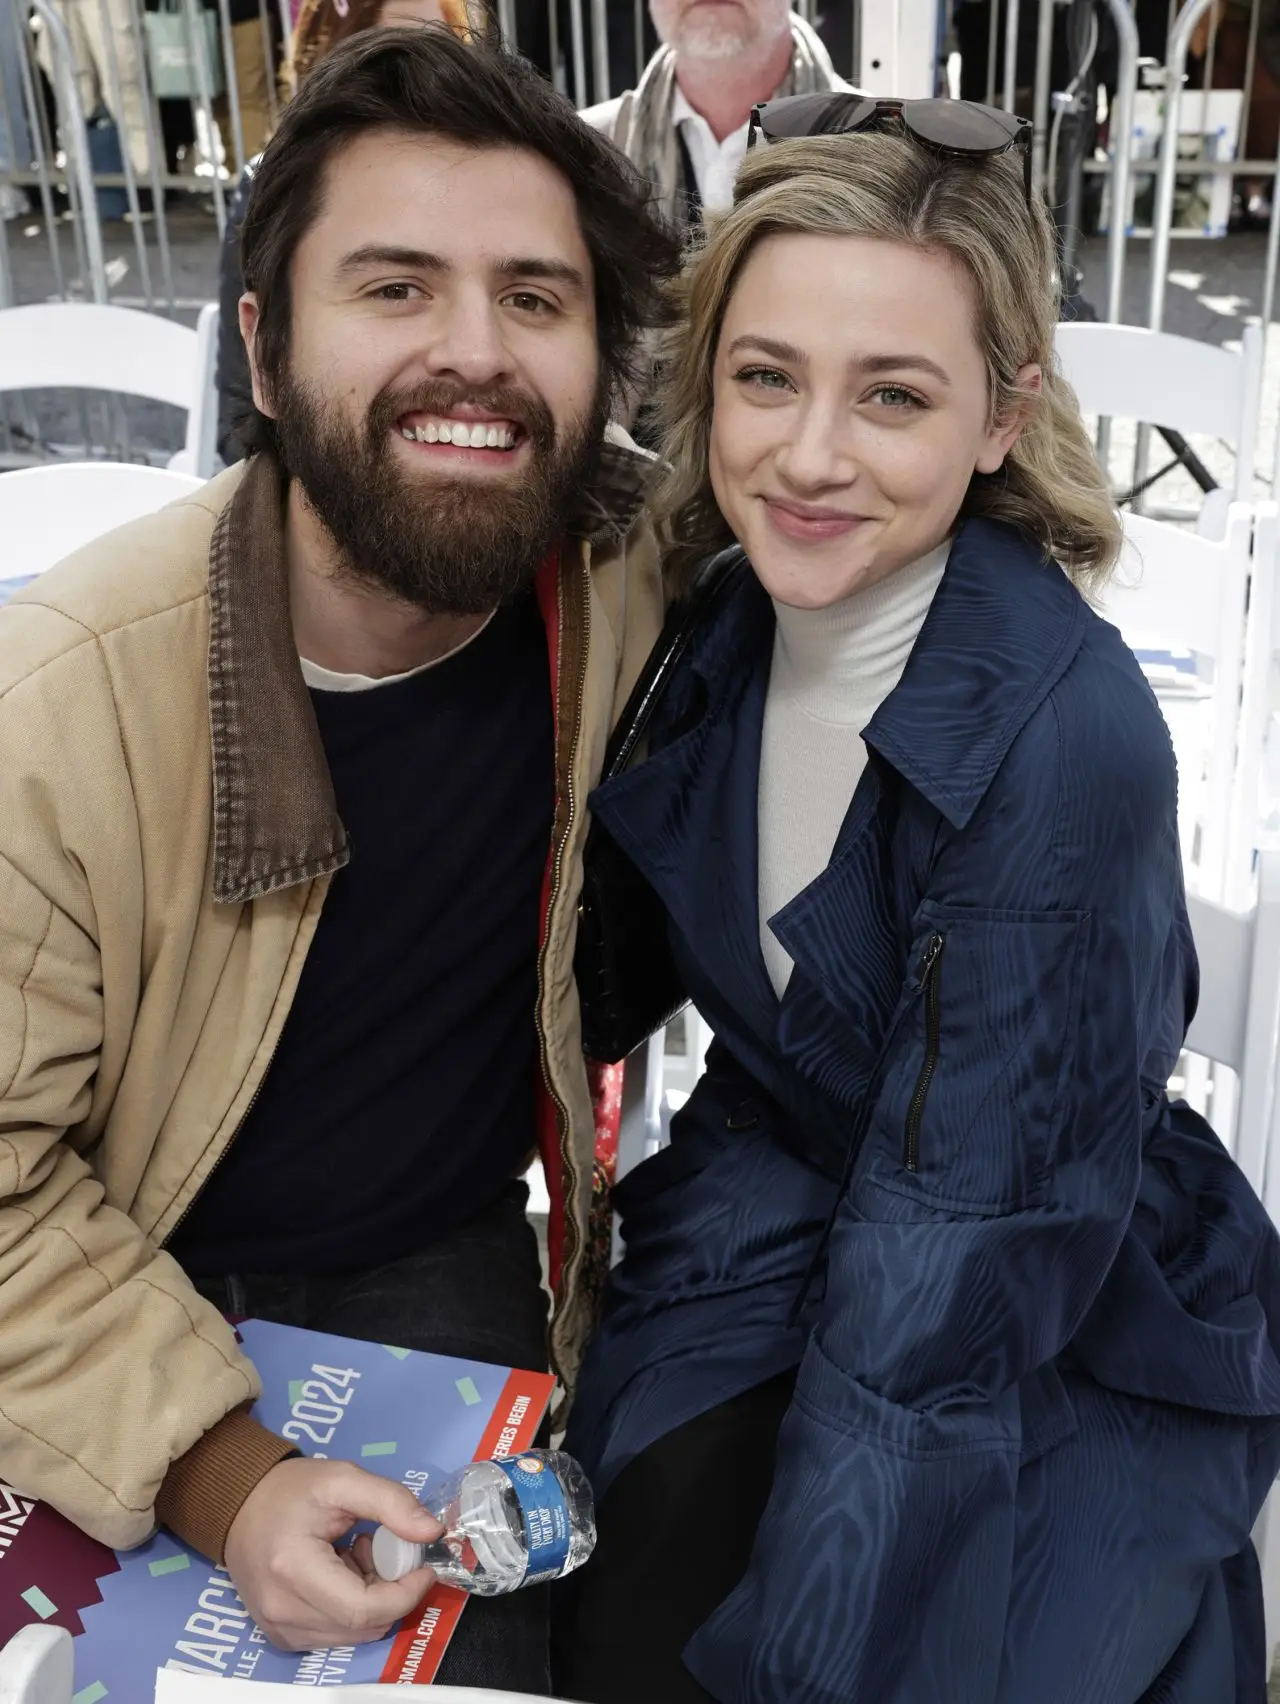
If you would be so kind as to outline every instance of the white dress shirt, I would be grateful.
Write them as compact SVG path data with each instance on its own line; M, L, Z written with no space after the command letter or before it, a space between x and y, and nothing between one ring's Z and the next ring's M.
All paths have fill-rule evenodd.
M672 105L672 121L680 130L693 168L702 205L707 211L720 212L732 207L734 181L746 153L749 121L718 142L707 120L693 108L677 84Z

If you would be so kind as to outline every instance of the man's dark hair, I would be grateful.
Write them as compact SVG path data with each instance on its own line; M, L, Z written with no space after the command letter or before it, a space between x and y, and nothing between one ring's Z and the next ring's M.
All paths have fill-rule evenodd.
M567 181L574 193L581 229L594 268L597 329L603 381L614 395L632 380L640 333L666 319L664 286L679 267L679 247L654 210L650 190L628 162L523 60L483 42L466 43L439 25L413 29L387 28L364 32L339 45L317 66L288 107L256 171L240 238L245 287L258 296L259 314L255 342L256 363L270 393L287 371L292 310L291 266L300 242L320 214L328 164L357 137L381 130L437 136L465 146L521 148L541 156ZM258 417L253 447L275 441L268 422Z

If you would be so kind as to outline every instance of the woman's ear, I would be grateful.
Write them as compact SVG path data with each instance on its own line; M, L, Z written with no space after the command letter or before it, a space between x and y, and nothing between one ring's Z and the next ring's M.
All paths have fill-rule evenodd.
M1039 394L1043 386L1043 373L1039 364L1028 364L1019 369L1014 385L1023 398L1009 414L992 425L975 464L975 471L985 474L994 474L1001 468L1009 451L1017 440L1029 417L1032 405L1031 397Z

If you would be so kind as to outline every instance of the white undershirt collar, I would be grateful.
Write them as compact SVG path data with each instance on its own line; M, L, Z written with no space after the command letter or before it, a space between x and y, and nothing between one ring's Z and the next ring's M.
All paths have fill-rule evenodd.
M474 643L487 628L495 612L491 612L479 628L464 641L439 657L412 669L388 676L372 677L356 673L344 673L330 670L300 655L299 659L305 684L310 689L331 692L355 692L393 685L437 667Z

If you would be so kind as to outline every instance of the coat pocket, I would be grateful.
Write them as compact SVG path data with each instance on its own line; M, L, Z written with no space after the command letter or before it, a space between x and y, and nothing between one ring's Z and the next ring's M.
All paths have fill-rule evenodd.
M1007 1212L1038 1204L1048 1189L1075 1056L1088 914L1076 912L1011 912L925 904L918 914L907 971L908 1007L872 1122L871 1148L859 1188L885 1189L946 1211Z

